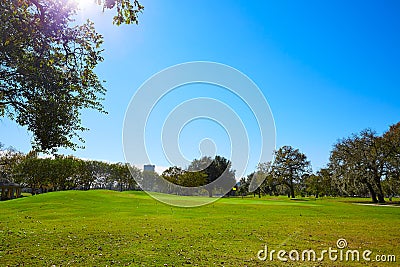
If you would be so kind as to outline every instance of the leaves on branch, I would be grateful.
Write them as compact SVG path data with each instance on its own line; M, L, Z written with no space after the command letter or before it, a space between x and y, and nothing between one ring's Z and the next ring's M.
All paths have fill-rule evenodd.
M103 6L103 11L106 9L111 9L116 8L117 12L113 19L113 23L117 25L126 24L138 24L138 15L144 10L144 6L140 4L138 0L98 0L98 4Z

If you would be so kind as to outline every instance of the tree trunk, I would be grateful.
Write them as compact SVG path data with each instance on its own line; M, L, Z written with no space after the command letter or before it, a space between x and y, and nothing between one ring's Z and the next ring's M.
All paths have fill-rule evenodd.
M290 193L291 198L295 198L294 187L293 183L293 179L291 177L289 185Z
M384 200L384 195L383 195L380 193L378 193L378 202L381 203L386 203L385 198Z
M378 201L375 191L374 191L372 186L371 184L367 182L366 185L370 192L373 203L378 203Z
M290 187L290 190L291 198L295 198L294 188L293 185Z
M380 182L380 179L378 179L377 181L376 179L376 184L378 188L378 195L377 193L378 198L378 202L381 203L385 203L383 190Z

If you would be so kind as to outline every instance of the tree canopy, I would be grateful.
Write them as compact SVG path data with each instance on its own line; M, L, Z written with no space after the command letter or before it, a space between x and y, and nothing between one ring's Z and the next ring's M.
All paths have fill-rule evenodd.
M74 25L74 16L77 10L77 3L72 1L58 0L0 0L0 116L6 116L23 126L33 133L32 146L39 151L54 151L61 147L76 149L84 142L77 132L88 130L83 127L80 118L82 109L92 109L106 113L101 103L106 91L101 80L94 71L95 67L103 61L102 52L103 37L97 33L92 22L87 21L81 25ZM144 9L138 1L118 0L106 0L98 2L105 8L116 8L117 12L113 22L118 25L122 23L138 23L138 14Z

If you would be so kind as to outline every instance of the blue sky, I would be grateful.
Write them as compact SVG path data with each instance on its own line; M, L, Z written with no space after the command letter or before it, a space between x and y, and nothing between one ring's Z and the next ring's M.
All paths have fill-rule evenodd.
M316 170L327 163L330 150L337 139L345 137L369 127L381 133L400 119L400 1L172 1L143 0L144 12L140 17L140 25L112 26L111 19L114 11L102 12L98 6L88 5L78 16L78 20L89 18L95 22L96 29L104 35L105 61L98 66L97 73L105 80L108 91L104 105L109 114L105 115L90 111L83 111L82 123L91 130L83 133L86 149L76 151L60 150L64 153L86 158L113 161L123 161L122 142L122 127L125 111L131 98L140 85L154 74L167 67L189 61L213 61L229 65L244 73L255 82L262 91L272 110L276 127L276 146L291 145L306 154ZM227 135L223 129L209 121L195 121L182 130L181 151L189 158L198 156L198 145L195 141L205 137L215 138L218 153L228 156ZM30 149L30 134L23 128L4 118L0 121L0 142L26 152ZM209 95L222 101L229 101L229 97L205 87L199 91L201 96ZM172 95L164 101L171 111L179 98ZM166 166L164 158L155 155L153 164ZM150 143L160 142L156 133ZM233 101L231 106L240 110L240 106ZM250 165L257 164L253 160Z

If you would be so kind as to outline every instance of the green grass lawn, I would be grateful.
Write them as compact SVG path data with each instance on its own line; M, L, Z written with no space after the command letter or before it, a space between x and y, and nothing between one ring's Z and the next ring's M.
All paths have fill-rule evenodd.
M13 200L0 202L0 266L14 265L35 266L125 266L308 266L398 266L400 259L400 207L355 205L351 202L367 202L367 199L334 199L330 198L290 200L283 197L247 198L223 198L209 205L193 208L172 207L154 200L142 192L133 192L95 191L71 191L50 193ZM347 249L370 250L374 253L369 257L374 260L376 255L395 255L397 263L364 262L332 262L327 255L322 262L301 262L290 261L283 264L274 256L274 260L260 261L256 254L268 243L269 250L297 250L314 249L317 253L330 247L336 248L336 241L340 238L346 238L348 245Z

